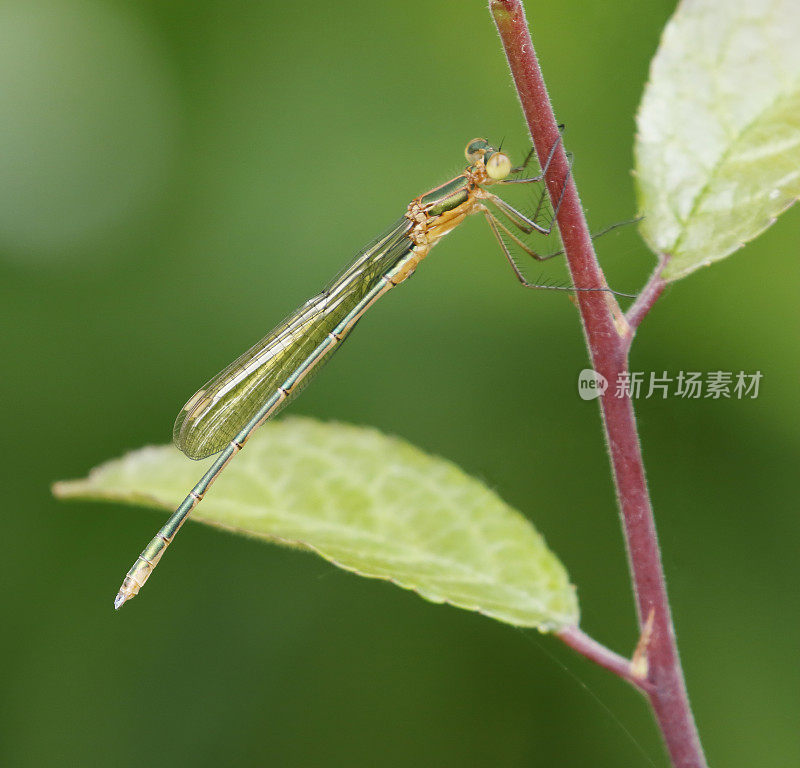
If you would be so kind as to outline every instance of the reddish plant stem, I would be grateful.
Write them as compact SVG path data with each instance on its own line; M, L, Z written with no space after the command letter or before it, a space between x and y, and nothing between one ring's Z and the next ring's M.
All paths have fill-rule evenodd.
M637 676L632 661L617 654L601 644L586 634L579 627L568 627L558 632L558 637L567 645L582 655L599 665L611 671L618 676L626 680L636 687L646 692L649 690L649 684L646 678Z
M627 352L632 331L610 293L582 291L576 296L593 368L609 381L608 396L598 398L618 499L641 632L652 612L652 632L647 645L648 697L675 768L703 768L707 766L689 704L675 638L651 504L648 492L631 398L615 396L615 384L627 370ZM535 53L520 0L489 0L489 8L498 30L538 157L542 161L558 138L558 128ZM574 286L589 288L605 287L605 280L598 263L573 178L569 178L557 220ZM569 168L563 146L558 147L546 179L551 201L556 200ZM649 298L632 317L637 323L661 292L656 284Z
M654 272L634 303L627 312L625 317L631 329L635 330L660 296L666 287L666 282L660 277L668 261L668 258L663 258L659 263ZM633 336L631 333L628 337L628 347Z

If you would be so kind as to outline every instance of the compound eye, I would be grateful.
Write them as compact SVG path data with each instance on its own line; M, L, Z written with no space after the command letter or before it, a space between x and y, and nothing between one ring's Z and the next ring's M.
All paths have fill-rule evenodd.
M511 171L512 165L509 157L503 153L499 152L495 152L490 156L486 162L486 171L488 176L494 180L500 180L506 178Z
M489 145L488 140L484 138L476 138L468 143L465 149L465 154L466 158L470 163L474 163L481 157L482 157Z

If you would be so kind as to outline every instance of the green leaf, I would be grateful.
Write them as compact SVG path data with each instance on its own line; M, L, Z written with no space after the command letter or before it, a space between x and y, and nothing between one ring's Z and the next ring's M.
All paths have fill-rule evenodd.
M651 66L650 78L638 113L635 158L642 236L656 253L670 257L662 277L673 281L728 255L769 227L800 195L800 7L795 0L684 0L668 23Z
M516 625L551 631L578 623L577 597L565 570L530 523L485 486L448 461L424 453L400 439L384 436L376 430L294 417L262 426L230 465L193 514L193 519L243 534L312 550L340 567L365 576L390 580L434 602L445 602ZM58 482L53 489L57 497L124 502L172 511L211 462L191 462L171 446L146 447L95 468L87 479Z

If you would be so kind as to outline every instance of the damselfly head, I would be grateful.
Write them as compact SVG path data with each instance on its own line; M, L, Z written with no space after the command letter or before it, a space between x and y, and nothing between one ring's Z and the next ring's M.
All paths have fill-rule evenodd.
M477 138L468 143L465 149L465 156L470 163L477 163L482 161L486 169L487 174L491 180L500 180L506 178L512 170L512 165L509 157L494 147L485 138Z

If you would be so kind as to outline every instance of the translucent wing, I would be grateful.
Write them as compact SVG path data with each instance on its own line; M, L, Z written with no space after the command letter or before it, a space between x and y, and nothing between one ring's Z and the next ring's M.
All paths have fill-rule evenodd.
M190 399L179 413L174 426L173 439L176 446L192 459L204 458L222 450L255 415L261 406L292 373L296 371L334 328L356 305L384 274L411 250L413 243L408 236L412 223L403 217L386 232L362 250L351 264L322 291L286 318L269 334L213 378ZM310 371L281 406L285 406L306 384L315 371ZM321 360L325 360L331 355L323 355Z

